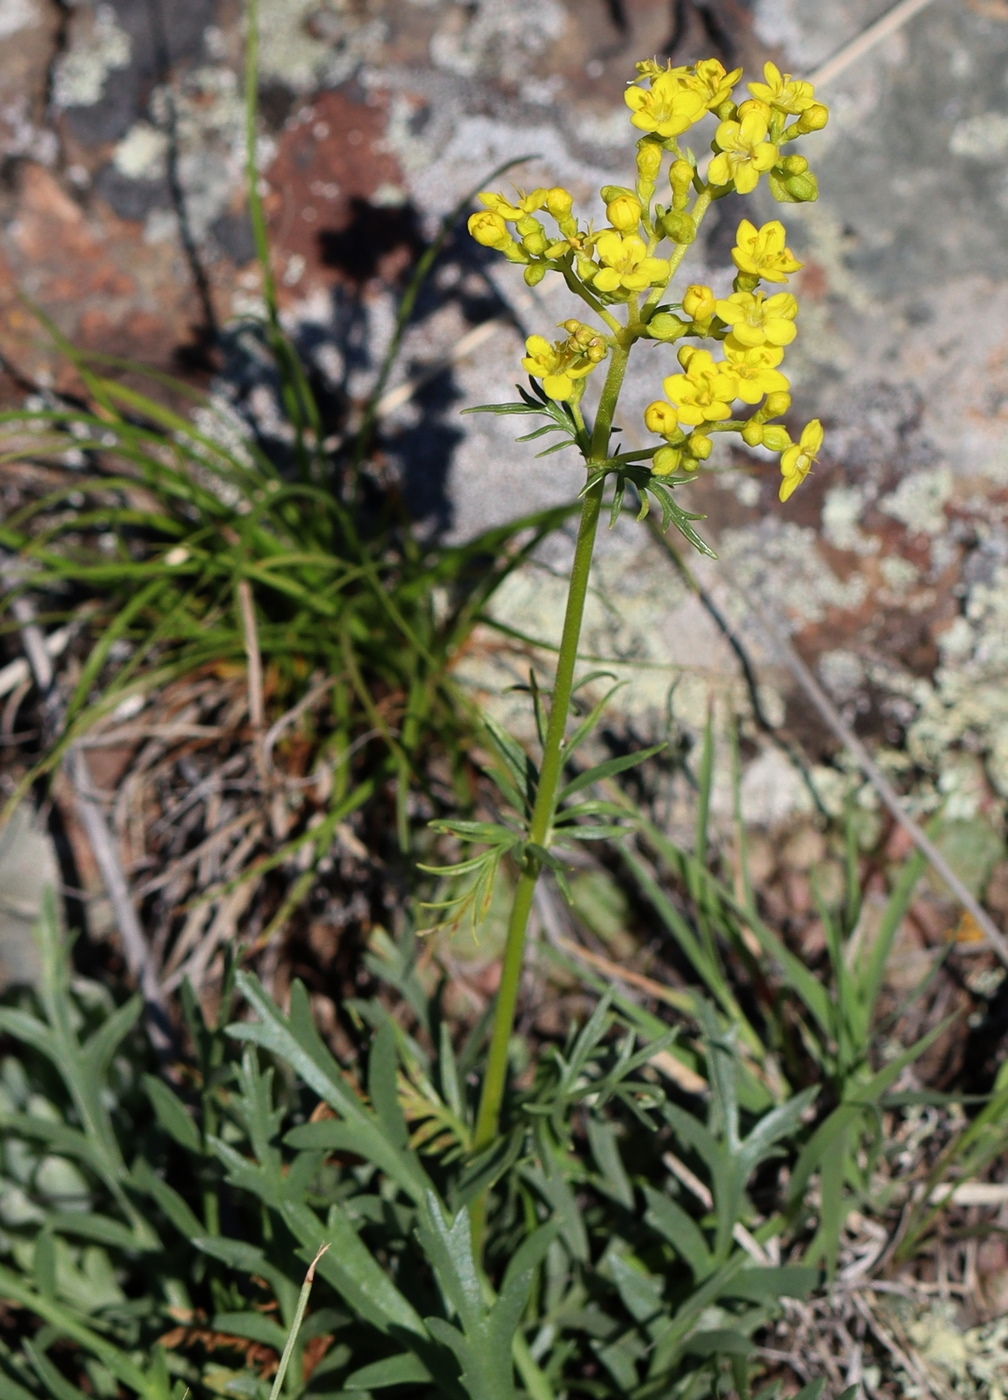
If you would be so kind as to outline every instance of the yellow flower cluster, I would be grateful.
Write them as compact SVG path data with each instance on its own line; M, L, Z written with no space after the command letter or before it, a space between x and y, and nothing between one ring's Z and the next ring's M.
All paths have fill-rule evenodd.
M784 152L792 139L825 126L829 114L808 83L765 63L762 82L747 83L749 96L737 101L733 92L742 74L711 58L686 67L643 61L624 95L632 125L639 132L634 183L601 189L607 223L599 229L575 217L573 192L559 187L479 195L482 209L469 218L469 231L476 241L524 268L525 281L532 287L552 270L606 323L603 331L573 320L563 323L566 339L551 343L541 336L528 337L523 365L551 400L578 408L588 374L617 347L624 356L638 337L667 342L705 338L722 344L723 358L692 343L678 348L679 371L663 378L664 398L648 406L645 425L665 441L653 454L651 470L656 478L693 470L711 453L710 431L737 430L750 445L764 445L781 454L780 500L786 500L808 473L822 444L822 426L815 420L794 444L785 428L770 422L790 407L789 382L779 366L796 333L797 300L786 290L761 291L761 283L781 285L802 266L789 249L784 226L776 219L757 227L746 218L739 224L732 253L736 274L731 295L719 297L707 286L688 286L678 304L661 301L711 201L731 191L750 194L764 175L779 203L816 199L816 181L804 157ZM712 155L705 176L691 151L679 147L679 138L704 119L713 120ZM659 202L658 183L666 152L670 155L667 202ZM626 306L624 320L613 313Z
M667 445L656 452L652 467L657 475L694 471L710 449L696 453L697 434L685 431L731 420L735 401L761 408L738 427L748 445L764 445L781 454L780 499L785 502L809 471L822 444L822 429L817 420L805 427L799 444L793 444L785 428L767 423L790 407L790 384L779 368L785 348L796 336L797 299L787 291L767 296L755 287L761 279L778 282L802 266L787 247L784 226L774 220L758 229L745 219L739 225L732 257L739 270L733 294L718 300L708 286L692 285L683 294L682 309L696 333L723 340L724 360L715 360L711 352L686 344L677 353L682 372L663 379L664 399L650 404L643 415L647 429L664 438Z
M543 336L533 335L526 339L526 354L521 363L529 374L539 378L548 397L559 402L577 401L583 389L584 378L605 358L608 348L604 339L597 330L573 318L560 324L567 333L567 339L550 344Z

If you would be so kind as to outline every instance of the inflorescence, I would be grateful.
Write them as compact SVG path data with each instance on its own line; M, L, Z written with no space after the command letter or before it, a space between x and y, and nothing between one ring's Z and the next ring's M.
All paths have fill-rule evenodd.
M785 502L810 471L823 442L820 421L809 422L794 443L784 425L772 423L791 407L790 384L779 366L796 332L797 299L779 286L803 266L788 249L783 223L740 221L732 254L736 272L731 295L719 299L707 285L688 285L677 302L664 298L711 202L729 193L751 194L765 174L772 197L785 204L816 199L817 182L803 156L785 153L791 141L825 126L829 112L814 96L813 86L765 64L762 82L747 83L749 97L737 103L734 92L743 70L727 71L717 59L708 59L686 68L643 61L625 95L632 125L639 131L634 187L602 187L607 224L598 230L576 218L572 193L561 187L479 195L483 208L468 220L473 239L523 267L525 280L532 287L553 271L602 321L601 328L573 319L561 323L566 336L552 343L538 334L528 338L523 365L551 401L578 406L588 377L617 344L626 349L639 338L676 343L680 371L663 378L663 395L644 410L645 427L663 441L650 454L653 477L683 481L712 453L711 432L735 431L751 446L761 445L780 456L780 500ZM718 120L705 173L679 139L709 113ZM663 203L655 199L666 154L669 192ZM722 355L690 342L713 341Z

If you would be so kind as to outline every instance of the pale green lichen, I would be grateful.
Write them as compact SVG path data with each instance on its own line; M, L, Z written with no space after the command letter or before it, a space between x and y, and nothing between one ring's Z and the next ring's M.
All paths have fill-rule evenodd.
M947 1386L952 1385L959 1400L1003 1400L1008 1386L1008 1318L1002 1317L978 1326L965 1328L960 1324L958 1305L937 1297L925 1307L920 1307L906 1327L907 1335L924 1367ZM912 1400L932 1393L930 1386L926 1392L913 1377L908 1377L903 1393Z
M840 484L830 489L824 499L822 511L822 532L827 541L836 548L866 555L878 553L881 542L860 529L859 524L866 502L866 494L863 487Z
M362 62L375 56L387 36L387 26L380 20L363 20L351 12L349 5L333 3L320 5L317 0L261 0L259 16L260 38L260 70L263 78L279 81L300 94L344 83Z
M164 174L168 142L167 135L147 122L142 121L134 124L113 150L113 162L119 173L130 179L156 179Z
M230 205L245 181L245 139L243 102L236 74L226 67L204 66L187 72L174 86L156 89L151 98L152 123L138 122L119 144L113 157L119 169L135 178L152 178L163 171L167 140L163 133L173 123L179 148L178 175L185 197L186 215L194 235L203 238L213 223ZM144 237L149 243L177 237L177 221L172 211L155 210L148 219ZM271 159L275 151L275 143L263 137L259 142L258 155L260 167Z
M949 467L941 467L930 470L919 470L904 477L894 491L880 500L878 509L903 523L912 532L937 536L945 530L947 523L944 508L954 493L954 475Z
M472 77L492 67L496 79L519 84L529 79L529 58L544 51L562 37L568 23L567 15L558 0L497 0L494 4L475 7L451 7L429 43L431 61L437 67L463 77Z
M722 535L719 553L742 596L785 599L789 610L804 622L821 622L830 608L858 608L865 600L868 591L865 578L857 571L843 581L824 565L817 548L816 530L770 516L756 525L728 531Z
M957 121L950 135L948 147L951 154L962 157L985 161L1004 157L1008 152L1008 114L1001 111L990 111Z
M71 43L55 64L53 79L53 104L59 108L92 106L102 98L110 74L127 66L132 56L132 45L130 35L119 26L115 12L109 4L98 5L89 21L82 12L73 25Z
M882 558L879 563L880 572L888 590L897 598L905 594L919 579L921 573L915 564L899 555L890 555Z
M999 565L990 581L976 583L969 593L963 613L939 638L941 662L907 734L908 753L924 768L938 775L948 770L951 752L962 747L975 749L985 757L988 776L1002 798L1008 798L1008 687L1004 686L1008 670L1008 567Z

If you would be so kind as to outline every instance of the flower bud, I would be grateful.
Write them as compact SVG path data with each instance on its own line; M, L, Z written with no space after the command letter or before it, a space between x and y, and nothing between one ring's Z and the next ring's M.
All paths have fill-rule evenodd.
M786 428L781 425L771 424L764 427L762 440L764 446L773 452L778 453L782 452L791 445L791 438Z
M684 452L680 462L681 469L687 472L694 472L698 469L699 463L695 457Z
M695 239L697 230L695 221L689 213L684 210L669 209L662 218L661 225L664 234L674 242L681 245L691 244Z
M682 458L681 449L665 446L657 450L652 461L652 474L660 477L669 475L676 471Z
M816 178L809 169L807 160L799 156L790 156L781 161L768 173L768 182L772 196L779 202L794 203L815 201L818 197L818 186Z
M662 157L662 147L653 141L642 140L638 146L636 160L638 174L642 180L652 182L656 179L661 167Z
M631 194L621 194L607 204L606 209L607 218L612 226L623 233L635 233L640 223L642 210L640 202Z
M769 125L771 114L771 108L766 102L755 98L749 98L738 105L736 119L740 121L750 114L755 114L761 117Z
M764 425L754 419L749 419L741 430L741 437L748 446L753 447L762 445L764 438Z
M775 391L766 396L763 406L763 414L767 419L777 417L787 412L791 405L791 394L785 391Z
M607 205L612 202L623 196L633 197L633 192L627 187L622 187L614 185L608 185L601 188L600 195L603 201Z
M681 318L671 313L660 312L652 316L647 325L647 332L650 338L660 341L672 341L678 339L691 328L692 322Z
M729 98L724 101L712 110L719 121L732 120L736 118L737 110L736 104Z
M687 441L687 447L690 454L698 460L707 460L711 454L713 445L711 439L705 434L698 430L691 433Z
M710 319L715 314L716 306L716 299L711 288L700 283L688 286L683 294L682 305L683 312L693 320L700 321Z
M791 202L812 202L818 198L818 185L816 177L809 171L804 174L789 177L784 183Z
M673 206L678 209L684 209L687 204L694 174L693 166L687 161L681 158L674 161L669 171L669 180L673 196Z
M526 252L533 256L541 256L547 251L548 241L542 229L540 228L522 237L521 243Z
M699 347L692 345L682 345L677 352L677 358L683 370L688 372L689 363L697 352Z
M548 269L546 263L542 262L531 263L525 267L523 275L525 282L529 287L533 287L542 281Z
M674 409L667 401L660 400L651 403L644 411L644 421L648 431L661 436L666 436L678 429L678 420Z
M582 254L577 254L575 260L575 268L578 278L583 282L589 284L592 282L598 271L598 266L589 258Z
M805 133L823 129L828 122L829 116L828 108L824 105L819 103L813 103L813 105L800 114L796 125L801 133Z
M501 215L487 210L471 215L467 224L468 230L473 239L483 246L493 248L500 247L512 241L511 236Z
M573 196L566 190L561 187L554 187L547 192L545 203L546 210L556 219L563 218L570 214L573 202Z

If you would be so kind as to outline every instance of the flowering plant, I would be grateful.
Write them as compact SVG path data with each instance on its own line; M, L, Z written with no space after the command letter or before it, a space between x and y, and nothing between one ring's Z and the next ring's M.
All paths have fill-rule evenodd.
M779 456L781 502L807 477L822 443L822 424L813 419L794 442L779 420L792 403L781 361L796 332L797 299L781 286L799 268L780 221L739 223L732 255L736 270L731 295L719 298L708 285L688 285L675 297L671 285L711 203L731 192L750 195L765 174L772 196L783 204L814 200L818 186L805 158L785 151L796 138L824 127L829 115L808 84L765 64L762 82L748 83L749 96L736 100L741 68L728 72L717 59L685 67L642 61L624 96L638 137L634 184L601 188L607 223L598 229L576 217L572 192L560 187L479 195L483 208L468 219L471 237L522 267L529 287L556 273L594 316L595 324L565 319L561 340L530 335L522 363L531 378L518 403L490 405L472 411L542 415L547 421L526 436L562 434L545 452L576 446L587 471L552 700L537 767L505 733L492 731L503 766L497 782L515 817L505 823L441 823L442 829L486 849L443 872L468 881L463 893L445 904L480 918L488 906L498 865L509 854L520 870L510 919L491 1043L475 1132L475 1148L486 1147L497 1134L528 919L539 874L550 867L563 887L563 866L555 851L568 841L619 835L620 806L585 797L594 784L655 751L613 760L562 784L563 769L602 708L567 736L576 660L594 543L609 479L613 480L610 516L614 523L632 485L644 517L652 497L661 508L665 530L673 523L697 549L713 554L691 523L704 517L683 510L672 495L711 454L713 433L735 432L750 446L762 445ZM637 450L612 453L613 419L633 349L641 340L676 345L677 371L663 377L662 392L644 411L644 425L660 442ZM709 115L716 120L706 172L679 139ZM583 409L585 390L594 371L607 367L591 422ZM669 194L657 197L664 167Z

